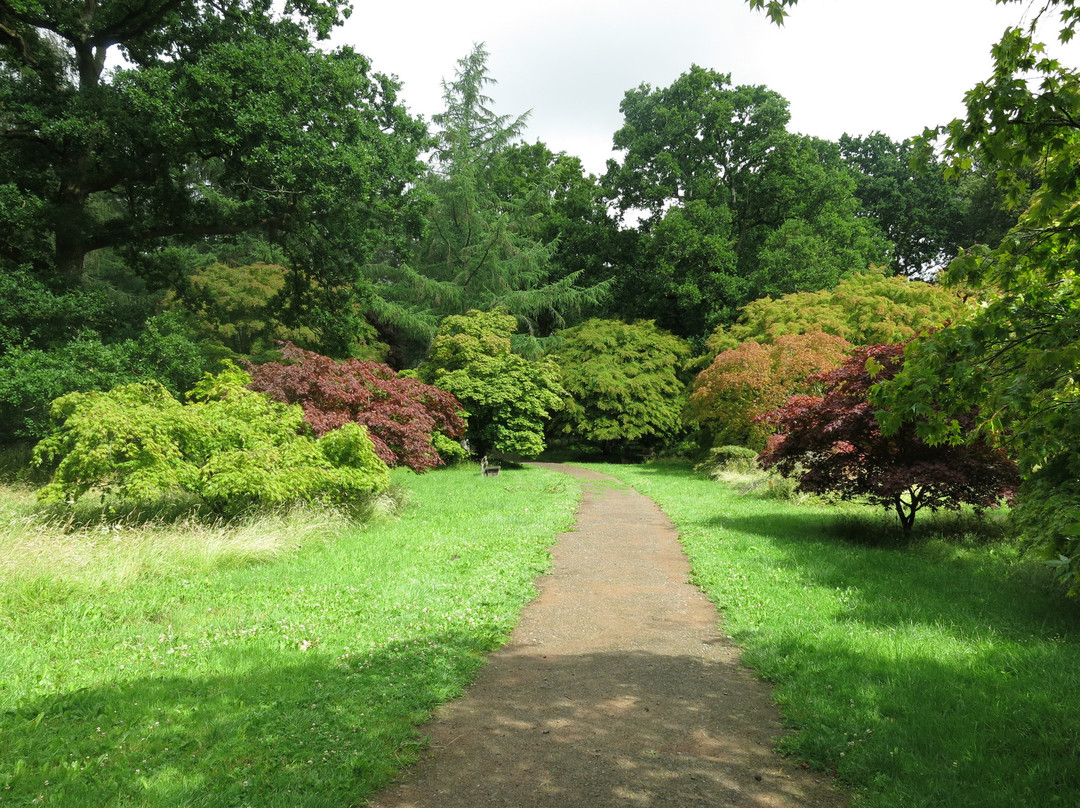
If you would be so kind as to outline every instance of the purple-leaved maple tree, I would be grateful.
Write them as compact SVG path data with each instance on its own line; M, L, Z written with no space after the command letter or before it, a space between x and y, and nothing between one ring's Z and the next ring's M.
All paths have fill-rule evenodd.
M454 441L464 435L465 423L460 414L462 407L453 395L416 379L399 377L388 365L353 359L338 361L284 342L281 353L282 361L247 366L252 379L250 388L267 394L279 401L302 406L305 420L318 437L351 421L366 426L379 457L389 466L404 465L419 473L444 463L433 442L438 434Z
M929 445L917 435L915 421L905 420L894 434L882 433L867 393L874 384L894 377L903 365L903 344L888 344L860 348L839 368L810 377L824 386L824 396L794 395L781 407L761 417L777 429L759 458L761 465L787 475L798 475L799 490L842 499L862 498L895 510L905 534L910 532L916 513L923 508L956 510L965 502L979 509L993 507L1003 498L1011 498L1020 480L1015 464L1007 454L978 438L959 445ZM975 421L974 412L956 417L962 431L972 431Z

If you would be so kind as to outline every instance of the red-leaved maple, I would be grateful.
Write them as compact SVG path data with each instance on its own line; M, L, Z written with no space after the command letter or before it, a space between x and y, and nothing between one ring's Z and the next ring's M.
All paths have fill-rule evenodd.
M994 507L1002 497L1012 497L1019 482L1016 464L1003 452L978 439L959 445L929 445L917 436L915 422L905 421L893 435L882 434L867 392L873 384L893 377L903 365L903 344L861 347L840 367L813 377L824 385L823 397L796 395L780 408L761 417L778 429L759 458L762 465L788 475L800 475L799 490L845 499L863 496L874 503L895 509L905 533L909 532L919 509L958 509L963 502L979 508ZM974 425L974 413L957 419L962 430L969 431Z
M302 405L305 420L319 436L352 421L366 426L378 455L388 466L405 465L419 473L444 463L432 441L436 434L457 440L464 432L465 424L460 414L461 407L454 395L415 379L398 377L390 367L380 363L353 359L337 361L286 342L282 344L282 361L247 366L252 379L250 388L267 394L278 401Z

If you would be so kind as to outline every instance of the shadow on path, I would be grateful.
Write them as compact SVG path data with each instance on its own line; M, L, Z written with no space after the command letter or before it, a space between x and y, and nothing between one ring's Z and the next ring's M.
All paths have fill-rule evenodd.
M738 664L738 650L717 630L718 614L702 593L688 582L689 568L671 524L651 500L597 472L575 467L542 464L583 479L585 494L574 530L560 536L553 550L553 566L504 649L492 656L465 697L443 708L426 728L431 746L420 762L372 804L381 808L527 806L818 806L840 806L845 800L829 780L784 761L771 751L782 728L766 687Z

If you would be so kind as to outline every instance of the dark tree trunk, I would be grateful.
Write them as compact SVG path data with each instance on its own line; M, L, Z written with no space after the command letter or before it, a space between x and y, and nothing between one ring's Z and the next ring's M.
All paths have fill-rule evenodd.
M919 507L917 496L912 492L910 503L905 503L900 494L895 495L893 499L896 512L900 521L903 533L905 537L909 535L912 529L916 513Z

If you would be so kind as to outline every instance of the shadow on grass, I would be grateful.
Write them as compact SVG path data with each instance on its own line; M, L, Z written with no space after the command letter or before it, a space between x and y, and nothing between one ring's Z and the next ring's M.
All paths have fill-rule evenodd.
M885 629L917 623L949 627L960 636L977 636L988 631L1025 638L1049 632L1055 636L1070 636L1080 641L1080 603L1068 600L1049 570L1036 560L1023 558L1013 545L977 547L974 551L935 539L931 529L908 540L885 519L868 515L851 516L821 508L797 509L787 508L766 513L707 517L698 523L708 531L723 529L767 539L783 555L774 565L798 574L805 585L853 592L844 618ZM877 534L864 535L876 528Z
M843 781L863 785L878 796L869 800L872 805L973 806L984 808L1075 805L1080 797L1080 722L1075 700L1064 696L1077 686L1077 651L1034 640L1015 645L976 646L956 652L960 659L940 652L942 646L927 642L924 652L890 653L887 644L876 651L855 651L849 643L792 631L771 638L767 655L750 654L748 660L761 674L785 679L776 692L788 722L796 728L780 745L819 765L835 766ZM800 671L780 670L788 659L798 659Z
M255 666L237 649L223 649L215 662L237 674L177 677L164 672L140 678L124 678L31 701L0 716L0 794L5 805L104 806L138 805L153 808L188 806L348 806L385 784L397 769L413 760L422 744L412 725L422 722L433 707L453 696L463 674L478 667L482 650L466 636L448 635L382 649L374 655L337 659L312 651L288 653L288 662Z

